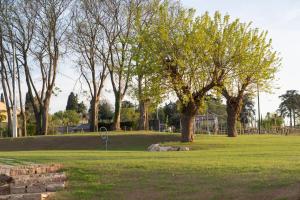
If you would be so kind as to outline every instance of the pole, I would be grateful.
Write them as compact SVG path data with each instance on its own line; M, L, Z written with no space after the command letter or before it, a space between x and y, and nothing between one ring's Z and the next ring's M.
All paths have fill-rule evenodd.
M13 84L13 138L17 138L18 137L17 130L17 112L16 97L16 93L15 89L16 81L15 83L16 77L16 50L14 40L13 43L13 74L12 78Z
M257 88L258 100L257 98L258 102L258 133L261 134L261 121L260 106L260 96L259 87L257 84Z

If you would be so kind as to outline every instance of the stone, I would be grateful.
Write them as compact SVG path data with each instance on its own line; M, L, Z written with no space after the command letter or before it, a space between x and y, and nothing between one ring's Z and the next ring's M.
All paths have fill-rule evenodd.
M63 182L67 180L66 174L62 172L60 173L56 173L42 174L24 175L18 176L14 178L14 184L17 185L30 185L34 183L48 183Z
M21 194L26 193L26 189L27 190L26 186L12 186L11 184L10 189L10 194Z
M55 184L51 184L47 185L46 190L48 192L54 192L62 190L65 188L65 183L53 183Z
M178 151L190 151L190 148L188 147L180 147L179 146Z
M181 147L165 146L160 146L160 144L153 144L149 146L147 150L151 152L158 152L173 151L190 151L190 148L188 147Z
M3 195L11 194L10 193L10 188L9 184L5 184L1 186L0 187L0 196Z
M148 151L159 151L160 145L158 144L153 144L148 147Z
M46 192L46 186L43 184L39 184L38 183L31 185L27 186L27 190L26 188L27 193L39 193Z
M56 191L63 190L65 187L65 182L68 178L64 172L57 172L62 169L62 165L58 164L46 165L41 165L34 164L27 166L14 166L0 165L0 183L0 200L51 200Z

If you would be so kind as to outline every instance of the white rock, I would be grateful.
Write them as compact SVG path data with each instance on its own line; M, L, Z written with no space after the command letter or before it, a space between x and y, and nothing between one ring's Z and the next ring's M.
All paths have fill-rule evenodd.
M191 149L188 147L180 147L164 146L160 146L160 144L153 144L148 147L148 151L153 152L158 152L163 151L161 152L170 151L188 151Z

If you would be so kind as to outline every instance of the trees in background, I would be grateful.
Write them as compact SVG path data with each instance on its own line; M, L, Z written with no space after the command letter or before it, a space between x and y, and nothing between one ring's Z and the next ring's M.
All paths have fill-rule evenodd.
M284 123L284 121L283 117L279 116L276 114L267 113L266 117L261 121L261 126L265 129L269 129L281 127Z
M72 92L71 92L68 97L66 108L66 110L73 110L77 111L78 109L78 96L76 95Z
M121 113L121 122L132 122L132 126L136 126L138 119L138 113L136 107L132 102L128 101L122 101L121 108L122 106Z
M52 120L51 118L52 123L58 126L71 126L78 125L78 124L80 121L80 117L79 113L78 113L74 110L68 110L64 111L61 111L57 112L52 115Z
M175 102L170 102L164 106L163 109L165 116L165 122L168 126L172 126L176 128L176 130L180 130L180 114L179 105Z
M241 110L239 118L244 130L245 130L248 124L252 123L253 119L254 120L255 113L254 102L250 95L246 95L243 97Z
M78 95L76 93L76 95L72 92L71 92L68 97L66 108L66 110L71 110L75 111L83 116L85 116L87 112L87 109L83 101L79 103L78 99Z
M99 110L99 120L102 121L107 121L105 120L111 121L113 118L113 109L111 104L107 101L100 101Z
M286 93L278 97L282 100L281 101L278 111L283 118L288 117L289 117L290 127L294 126L292 125L296 126L296 119L298 114L300 110L300 96L297 90L287 90Z

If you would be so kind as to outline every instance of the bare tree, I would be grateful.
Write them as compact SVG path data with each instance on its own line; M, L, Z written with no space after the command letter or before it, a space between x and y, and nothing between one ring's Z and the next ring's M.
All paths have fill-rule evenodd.
M64 52L62 51L65 38L65 34L69 26L68 15L68 8L72 0L29 0L27 1L20 1L19 4L20 9L16 16L17 25L19 40L19 47L22 57L22 64L24 68L28 91L35 115L36 123L36 130L37 134L46 135L48 130L48 115L50 100L55 88L55 82L60 58ZM39 81L34 81L35 76L36 76L42 79ZM34 67L30 67L28 63L35 63ZM32 59L32 62L28 62L29 54Z
M34 35L34 30L36 26L37 10L37 4L32 0L23 1L21 0L19 1L15 1L14 7L12 15L12 19L14 31L14 37L16 42L16 46L18 54L18 61L19 65L17 70L18 78L19 97L20 105L20 115L22 119L22 132L24 136L27 136L26 123L26 115L25 108L23 105L21 83L22 73L24 70L25 79L27 86L30 86L31 82L33 82L32 77L30 71L29 62L28 60L30 56L30 49ZM34 95L31 87L28 87L28 91L30 98L31 103L34 104ZM36 106L34 106L34 113L37 118L39 114ZM37 124L38 130L40 130L40 124ZM22 70L20 69L22 66Z
M7 113L7 131L9 136L12 136L12 109L13 101L12 96L13 98L12 91L12 82L11 82L13 70L12 69L12 61L11 57L12 47L10 42L11 34L11 21L9 17L11 13L12 6L12 2L8 1L4 1L0 0L0 63L1 83L4 95Z
M87 85L89 90L89 93L91 97L90 108L91 106L90 121L90 131L97 131L98 123L98 116L100 97L101 92L104 85L105 80L108 74L107 71L107 66L109 55L104 41L105 33L101 25L97 23L93 15L91 6L94 6L87 0L78 0L77 4L74 10L74 16L72 22L72 31L69 37L70 44L72 48L78 55L77 62L77 66L80 72L81 77ZM96 14L100 16L104 14L100 12Z

